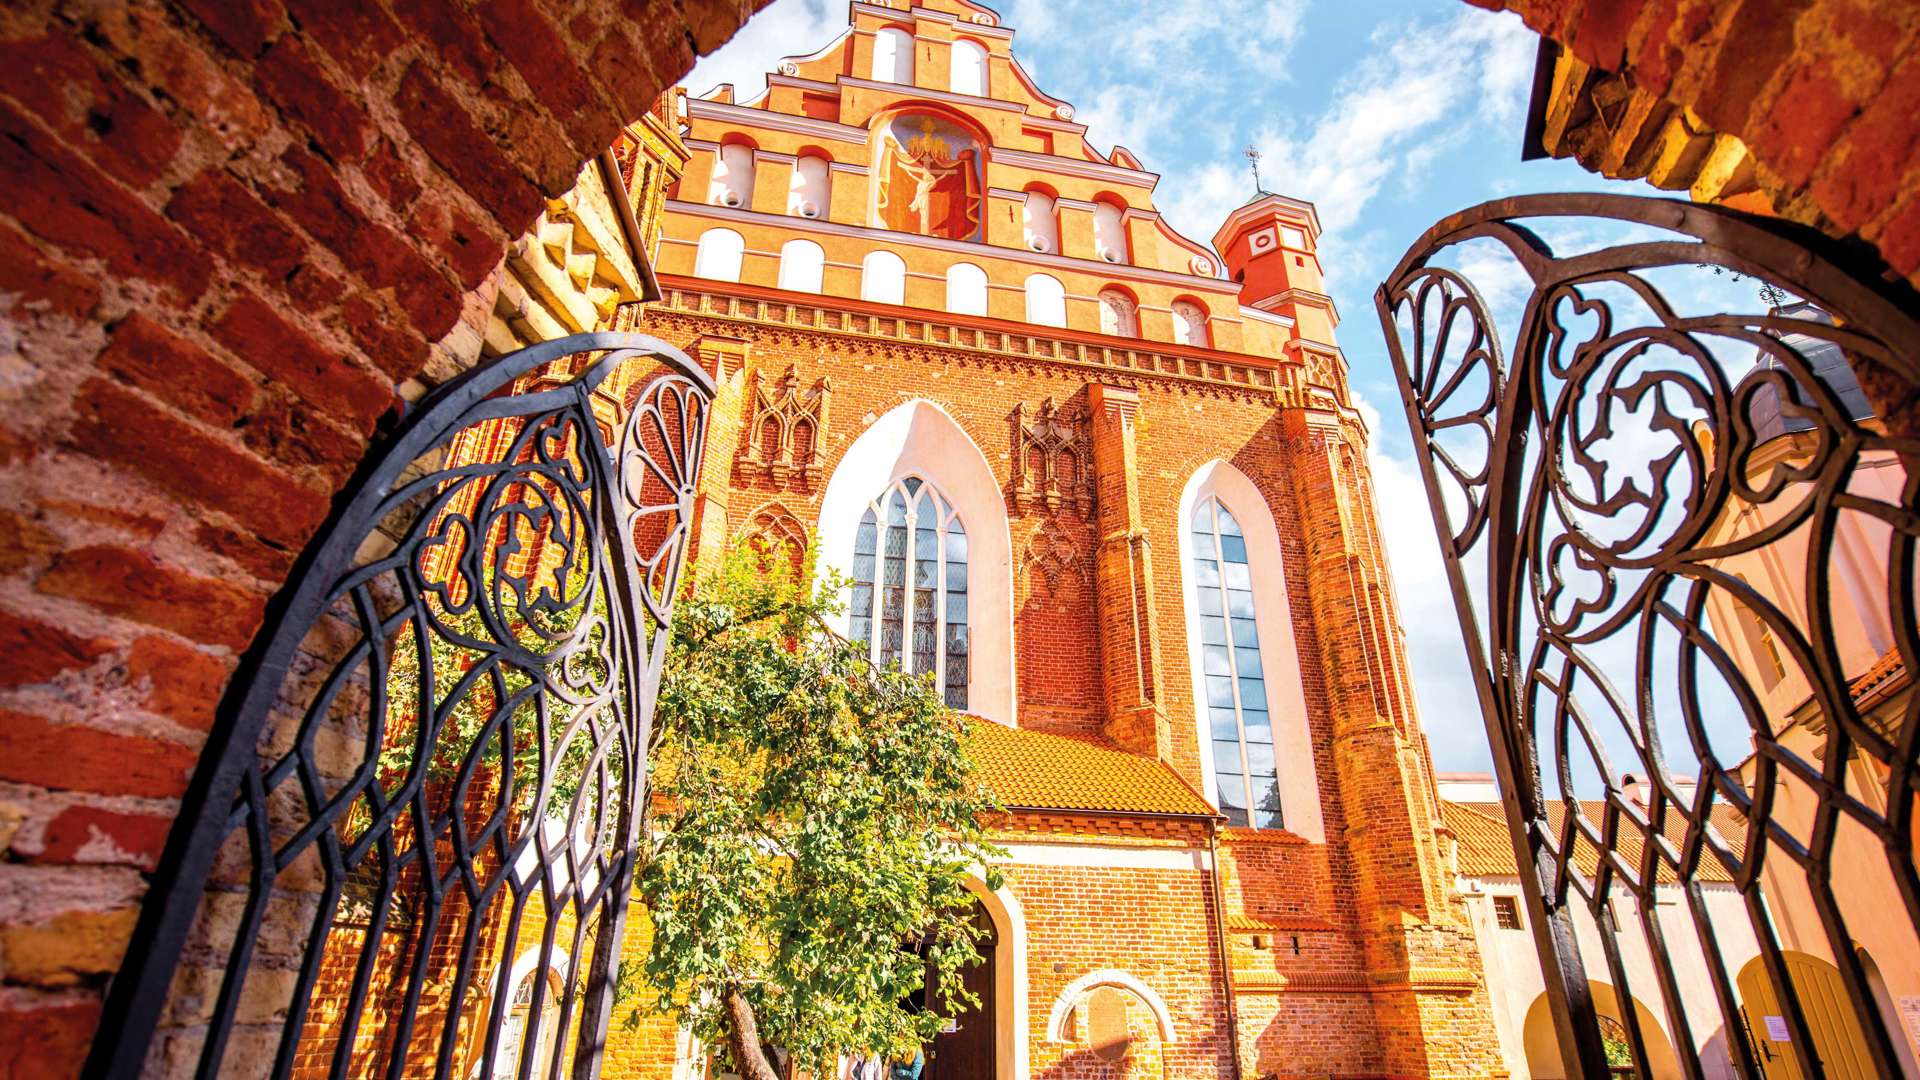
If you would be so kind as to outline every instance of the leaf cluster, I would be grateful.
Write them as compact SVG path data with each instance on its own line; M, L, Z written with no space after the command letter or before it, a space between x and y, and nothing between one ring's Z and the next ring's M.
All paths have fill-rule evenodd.
M709 1047L728 1045L723 997L736 990L751 1004L762 1042L783 1048L797 1064L825 1076L839 1053L908 1054L932 1038L945 1018L977 1003L958 982L961 969L978 960L974 903L964 878L994 853L980 822L998 807L980 784L965 743L963 720L945 706L930 679L872 665L867 649L826 629L844 582L815 583L810 556L798 567L741 546L675 605L666 671L656 707L649 848L636 890L653 933L643 972L660 1010L676 1017Z

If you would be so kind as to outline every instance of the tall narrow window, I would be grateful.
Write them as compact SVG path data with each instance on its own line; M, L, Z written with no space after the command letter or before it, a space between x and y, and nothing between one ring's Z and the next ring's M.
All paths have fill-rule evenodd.
M1041 253L1052 253L1058 250L1058 223L1055 199L1044 191L1029 189L1025 194L1023 213L1023 237L1029 249Z
M824 262L824 252L820 245L806 239L794 239L786 242L781 248L777 287L788 290L817 293L821 291Z
M1196 510L1192 527L1194 580L1198 604L1204 681L1219 807L1234 824L1262 828L1282 828L1281 805L1271 719L1262 664L1247 548L1239 523L1216 498L1208 498Z
M916 674L932 673L950 708L965 709L968 705L969 661L967 535L950 503L921 478L909 476L897 482L865 509L855 539L850 610L850 638L870 645L872 659L880 665L897 664Z
M904 303L905 267L904 261L896 254L883 250L874 250L863 259L862 270L861 298L865 300L898 305Z
M987 75L988 55L986 49L978 43L967 39L956 39L951 46L950 77L950 90L955 93L977 96L985 96L987 92Z
M948 311L957 314L986 315L988 304L987 276L982 269L970 263L955 263L948 269L946 278L947 292L946 305Z
M1749 606L1737 598L1730 598L1747 641L1749 650L1759 670L1764 689L1771 690L1786 676L1786 670L1770 628ZM1735 573L1735 578L1751 589L1751 583L1745 574Z
M1058 327L1065 327L1067 323L1065 309L1064 288L1058 280L1046 274L1035 274L1028 277L1024 284L1027 321L1034 324Z
M875 36L873 55L873 79L877 81L910 85L914 83L914 38L908 31L895 27L881 29Z
M1127 252L1128 247L1124 224L1123 207L1116 203L1098 199L1095 203L1094 222L1094 237L1096 253L1099 258L1109 263L1121 264L1128 261Z
M789 215L812 219L826 218L829 212L831 188L831 166L827 159L816 154L803 154L796 159L791 175L787 211Z
M710 190L710 203L736 208L752 209L756 160L754 147L743 143L729 143L719 148L717 166L713 172Z
M744 251L744 238L732 229L714 228L702 233L697 243L694 274L700 277L731 282L739 282Z

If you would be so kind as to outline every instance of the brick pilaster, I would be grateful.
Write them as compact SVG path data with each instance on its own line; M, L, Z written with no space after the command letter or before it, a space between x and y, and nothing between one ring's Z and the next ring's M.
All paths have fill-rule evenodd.
M1365 434L1357 424L1332 412L1288 411L1283 428L1293 462L1295 493L1309 560L1309 584L1332 713L1335 765L1355 883L1360 927L1388 1072L1397 1075L1487 1075L1502 1069L1472 933L1452 891L1451 874L1436 831L1439 820L1425 747L1412 704L1401 633L1372 501L1372 481L1365 462Z
M1096 553L1096 588L1102 647L1104 695L1107 709L1106 734L1119 745L1134 752L1170 762L1172 754L1171 730L1164 705L1159 631L1153 603L1154 590L1151 553L1141 509L1135 423L1140 398L1134 391L1095 383L1089 387L1099 540Z
M732 468L739 449L744 407L745 368L752 346L744 339L705 334L694 341L688 349L693 359L715 378L716 390L709 414L709 425L694 509L692 567L697 575L716 569L725 547Z

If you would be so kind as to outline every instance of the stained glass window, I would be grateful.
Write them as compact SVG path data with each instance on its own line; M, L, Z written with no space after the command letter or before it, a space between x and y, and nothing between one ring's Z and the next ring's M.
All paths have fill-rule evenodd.
M907 477L892 485L864 511L855 539L850 606L850 637L869 644L875 663L900 665L917 674L932 673L950 708L967 709L969 665L967 535L951 504L920 477Z
M1209 498L1197 508L1192 526L1193 566L1201 642L1202 677L1219 807L1234 824L1264 828L1283 827L1271 720L1254 609L1254 596L1245 538L1237 521L1217 499Z

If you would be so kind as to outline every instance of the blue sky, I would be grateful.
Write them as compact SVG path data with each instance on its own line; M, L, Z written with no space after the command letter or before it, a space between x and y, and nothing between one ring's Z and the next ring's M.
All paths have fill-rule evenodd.
M1512 15L1490 13L1453 0L1005 0L996 7L1015 34L1014 51L1044 91L1073 102L1096 148L1124 145L1161 178L1155 202L1175 228L1204 244L1227 213L1253 194L1244 147L1257 145L1266 189L1315 202L1325 230L1320 245L1355 391L1372 419L1375 480L1425 726L1440 770L1487 769L1489 757L1456 623L1372 298L1375 287L1426 228L1448 213L1509 194L1581 190L1660 194L1646 185L1608 182L1564 161L1520 161L1520 143L1538 39ZM846 26L846 5L838 0L776 0L687 79L696 93L729 81L750 98L782 56L812 53ZM1465 263L1506 322L1528 292L1517 265L1483 254ZM1700 304L1729 305L1751 298L1752 287L1701 272L1665 282Z

